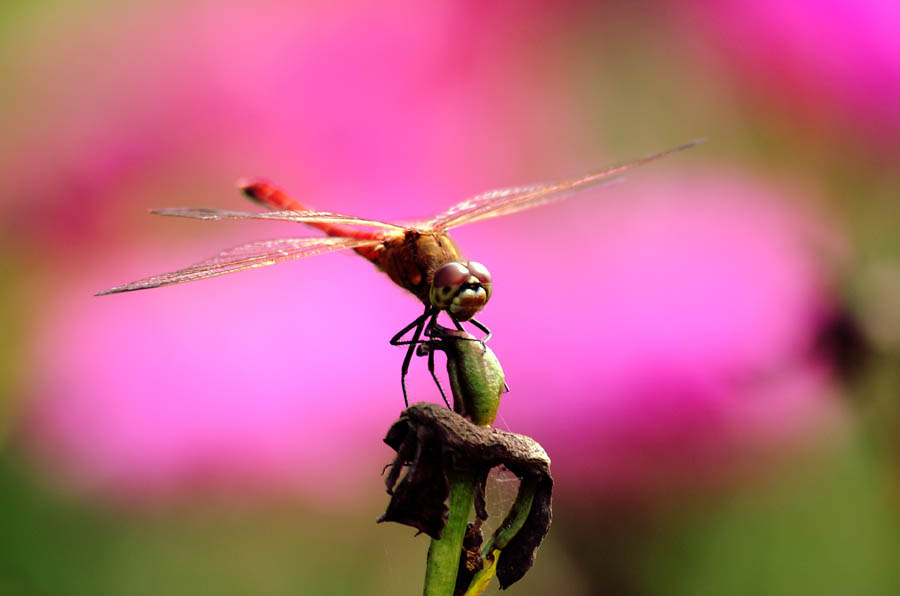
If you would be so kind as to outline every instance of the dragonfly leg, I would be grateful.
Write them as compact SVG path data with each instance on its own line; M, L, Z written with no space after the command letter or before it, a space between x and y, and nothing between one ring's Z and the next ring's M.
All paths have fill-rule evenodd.
M486 343L490 339L492 334L490 330L484 325L473 318L474 319L470 319L470 323L477 328L486 334L485 337L479 340L481 344L483 353L487 352L486 351Z
M428 355L428 369L448 409L453 409L449 402L435 371L434 364L434 357L435 351L444 350L441 340L434 339L420 341L416 347L416 355L422 357ZM426 333L433 330L426 329Z
M482 339L482 343L486 343L492 337L492 332L484 325L475 319L474 318L469 320L470 323L487 335Z
M408 372L413 353L415 350L418 339L422 330L422 326L421 324L415 328L415 330L412 341L410 343L405 356L401 369L401 385L405 407L409 407L407 391L405 383L405 378Z
M492 331L483 324L473 318L469 320L473 325L486 334L486 335L481 341L483 348L485 343L492 337ZM504 380L504 386L505 392L511 391L508 385Z
M492 336L492 332L485 325L474 319L469 319L470 323L481 331L487 335L482 339L472 338L468 338L469 341L479 341L482 343L486 343ZM452 316L451 319L458 330L465 332L464 328L463 328L461 323L454 318Z
M448 409L453 409L449 402L438 378L435 372L434 363L435 365L434 356L435 352L438 348L429 344L428 355L428 368L435 382Z
M483 353L487 350L485 345L492 335L490 330L485 326L473 318L468 321L472 324L487 335L482 339L472 337L460 338L469 341L477 341L482 344ZM451 319L458 330L464 332L465 331L461 323L451 316Z
M429 322L425 328L424 333L426 337L432 338L436 336L442 337L441 333L435 333L435 328L440 326L442 330L443 329L437 322L438 314L439 316L440 311L436 311L434 315Z
M405 378L408 372L410 363L419 341L426 320L431 316L431 320L428 325L431 327L439 312L431 306L427 306L423 314L418 317L412 322L392 337L390 341L391 345L408 345L409 347L404 358L401 370L401 384L405 406L408 407L408 397L405 382ZM412 329L414 329L412 340L408 342L404 341L399 341L401 337Z
M413 345L426 343L426 340L421 340L417 338L422 335L422 328L425 327L425 322L430 315L432 318L431 324L425 328L425 335L428 336L428 332L434 325L434 321L438 313L433 307L427 307L424 313L418 317L394 335L389 341L390 345L398 346L407 345ZM419 333L415 334L414 340L401 340L402 336L417 327L419 328Z
M486 326L474 319L469 319L469 322L473 324L477 328L487 334L483 339L473 338L459 338L471 341L478 341L485 344L491 337L492 333ZM460 322L451 316L451 319L458 330L464 332L465 330Z

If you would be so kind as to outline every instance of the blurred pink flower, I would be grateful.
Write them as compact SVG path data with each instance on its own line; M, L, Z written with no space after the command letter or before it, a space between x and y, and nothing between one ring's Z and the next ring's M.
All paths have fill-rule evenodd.
M900 149L900 6L895 0L839 0L790 2L738 0L717 0L713 2L697 2L689 13L689 31L700 33L700 38L712 44L712 56L723 61L741 85L742 93L763 98L785 109L798 121L842 129L851 136L874 141L876 145Z
M825 264L839 253L842 246L824 222L798 203L799 192L774 188L736 176L702 176L668 179L656 184L635 179L606 193L631 197L628 201L612 198L593 205L579 204L577 213L544 219L543 225L559 224L541 237L541 249L524 260L491 256L502 264L490 320L498 334L494 348L504 365L512 389L500 411L512 430L529 434L541 441L552 458L558 490L588 501L598 496L653 496L659 492L732 477L736 465L761 452L771 452L809 436L834 411L832 366L815 350L817 339L835 309L824 274ZM517 303L500 305L512 295Z
M556 32L542 23L546 8L539 1L501 19L493 12L453 3L314 3L200 2L111 6L102 12L85 12L82 7L53 21L29 20L15 46L19 56L9 76L15 116L8 118L0 145L6 188L0 214L23 223L11 229L30 241L57 239L64 249L109 243L125 214L137 211L127 200L164 202L159 195L209 194L208 180L227 183L243 175L265 174L301 192L329 191L332 209L342 196L365 196L373 185L391 191L399 214L417 215L416 198L438 187L456 197L455 180L471 181L521 160L523 154L549 148L552 155L564 155L576 125L567 90L551 82L553 67L537 68L528 57L542 53L535 39L551 42ZM43 218L30 215L43 208Z
M158 259L121 259L108 263L102 275L93 274L64 289L38 335L33 387L35 396L25 421L26 434L32 447L57 466L57 472L86 488L132 498L152 498L195 490L279 491L294 490L332 500L366 485L388 459L387 448L379 450L384 431L403 406L398 390L398 354L387 346L386 338L419 309L377 279L372 267L359 258L319 258L309 262L160 291L100 299L90 295L112 275L123 278L159 266ZM186 251L215 252L211 244L183 248L167 260L184 262Z

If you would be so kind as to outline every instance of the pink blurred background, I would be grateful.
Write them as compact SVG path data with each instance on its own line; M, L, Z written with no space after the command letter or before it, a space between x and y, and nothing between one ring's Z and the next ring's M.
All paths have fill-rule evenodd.
M287 223L181 221L151 217L147 208L182 205L251 210L232 184L242 176L266 175L315 208L392 221L427 216L482 190L566 176L707 136L709 143L629 174L627 182L535 210L458 229L453 235L468 257L488 265L495 280L494 296L482 316L512 388L500 409L499 427L535 437L553 458L559 521L522 593L668 593L679 555L645 546L690 543L691 532L716 535L741 553L743 534L726 530L761 515L747 494L802 501L845 475L790 485L797 469L844 469L880 486L893 482L897 330L871 314L873 304L889 312L897 286L900 81L897 9L887 2L763 4L723 0L708 4L652 2L631 6L533 1L508 9L474 3L138 3L4 7L4 95L0 149L7 190L0 201L5 267L0 426L7 461L2 481L48 498L61 520L95 511L116 529L150 523L162 542L209 500L226 500L226 526L247 515L269 530L231 530L253 558L280 561L285 522L295 536L324 539L269 512L273 502L297 504L343 540L358 530L347 519L360 514L368 525L385 503L379 471L392 455L380 440L403 406L397 378L403 354L386 340L419 313L419 304L356 255L333 255L160 290L97 298L91 294L116 284L189 265L231 245L307 232ZM360 530L354 586L343 592L313 563L304 579L323 593L417 593L420 579L395 557L365 552L380 541L408 549L425 546L394 529ZM744 576L698 546L684 593L718 593ZM154 566L91 563L116 582L76 584L87 593L130 591ZM864 533L840 539L878 545L878 556L845 572L889 586L889 573L875 564L894 550L892 540ZM876 502L840 501L848 511L864 507L873 529L895 521L897 497L884 488ZM273 595L301 580L273 565L242 574L234 569L225 585L249 585L265 575ZM422 360L410 375L411 399L439 401ZM24 562L0 581L34 594L35 576ZM141 557L166 559L172 552L134 536L122 539ZM805 547L787 522L769 539ZM876 364L848 377L867 343ZM204 525L194 553L224 539ZM775 576L758 594L805 584ZM858 463L857 445L873 441L881 447ZM183 580L202 583L208 559ZM13 553L30 540L17 537L5 546ZM64 570L52 576L73 590ZM0 515L18 516L14 500ZM383 556L393 571L377 574Z

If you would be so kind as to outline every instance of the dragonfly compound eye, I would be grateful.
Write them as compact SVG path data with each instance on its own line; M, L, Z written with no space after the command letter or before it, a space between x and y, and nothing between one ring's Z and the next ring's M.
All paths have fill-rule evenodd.
M487 268L483 264L473 261L469 261L466 265L472 275L478 278L485 290L487 295L486 301L490 299L492 290L492 278Z
M441 267L434 276L430 292L430 299L432 304L439 309L448 311L457 321L467 321L483 308L490 296L491 287L490 276L483 266L476 264L476 271L472 271L469 267L456 262L451 262Z

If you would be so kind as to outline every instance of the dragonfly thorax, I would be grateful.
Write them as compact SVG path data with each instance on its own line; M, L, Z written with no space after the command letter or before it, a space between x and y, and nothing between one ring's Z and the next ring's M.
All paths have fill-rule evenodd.
M429 297L432 305L441 310L446 310L456 321L468 321L484 307L490 298L492 290L492 279L487 269L482 264L472 261L466 263L452 262L443 265L435 274L430 288Z

